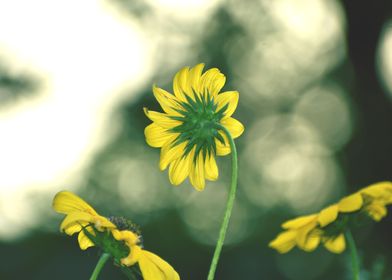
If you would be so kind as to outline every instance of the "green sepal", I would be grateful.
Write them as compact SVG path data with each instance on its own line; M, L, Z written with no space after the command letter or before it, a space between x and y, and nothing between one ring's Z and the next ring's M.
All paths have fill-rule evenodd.
M205 158L210 153L215 153L217 149L215 139L225 145L227 144L224 137L219 133L220 129L220 121L224 116L224 112L228 109L228 104L224 105L218 112L217 107L218 105L208 91L201 95L194 93L194 99L188 95L185 95L186 101L182 102L179 102L181 109L175 109L182 116L168 116L172 119L181 122L181 124L168 130L171 132L180 134L173 142L173 147L182 143L187 142L183 156L188 155L195 147L195 156L193 160L196 161L198 155L202 152Z
M124 242L116 240L112 235L111 232L106 230L102 232L97 230L91 225L86 225L88 226L82 227L82 229L86 236L93 242L95 246L99 248L104 252L110 255L113 259L114 264L119 267L124 274L130 279L135 280L143 280L142 275L139 266L136 264L130 267L125 266L121 264L121 259L128 256L130 249L126 246ZM94 235L89 232L85 227L91 226L94 231Z
M117 240L112 236L111 232L106 230L102 232L97 230L93 227L94 233L96 235L92 235L85 227L83 227L83 231L86 235L96 246L100 248L106 253L110 254L114 259L119 261L120 260L125 257L129 254L129 249L125 244L125 243Z
M369 225L369 224L374 222L370 216L364 211L354 211L356 212L344 213L340 213L335 221L323 228L322 229L325 233L326 236L337 236L342 233L349 229L357 228Z

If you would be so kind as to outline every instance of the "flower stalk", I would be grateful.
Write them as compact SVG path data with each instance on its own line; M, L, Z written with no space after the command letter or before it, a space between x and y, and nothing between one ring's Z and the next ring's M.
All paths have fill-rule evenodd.
M232 168L231 185L229 194L223 219L219 234L219 236L210 267L208 275L208 280L213 280L220 255L224 242L227 230L233 207L236 194L237 187L238 171L238 161L236 147L233 138L230 133L228 129L224 126L217 124L217 128L225 133L229 141L230 146L232 155Z
M98 262L90 278L90 280L96 280L98 277L103 267L107 261L110 257L110 254L106 253L103 253L98 261Z
M359 265L359 260L356 245L350 230L346 230L345 234L350 252L352 266L352 270L353 280L358 280L360 279L359 274L360 270Z

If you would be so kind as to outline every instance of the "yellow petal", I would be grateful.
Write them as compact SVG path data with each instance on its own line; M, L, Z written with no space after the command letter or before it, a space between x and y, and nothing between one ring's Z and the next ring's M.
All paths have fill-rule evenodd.
M175 95L179 100L183 102L187 102L185 95L190 95L193 99L193 94L188 90L192 89L188 83L189 69L189 67L184 67L178 72L176 74L173 81L173 90Z
M84 232L83 230L79 232L78 238L78 242L81 249L81 250L85 250L90 247L94 246L94 244L87 236ZM91 234L94 235L94 232L91 227L86 227L88 228L84 228Z
M311 252L315 250L319 244L321 240L321 236L317 234L310 234L306 240L306 241L301 248L302 249L307 252Z
M74 224L70 226L68 226L68 227L64 229L64 232L68 235L73 235L73 234L81 231L83 226L85 226L89 223L85 223L85 222L83 223Z
M197 93L201 93L201 88L200 90L201 85L200 82L201 78L201 74L204 67L204 63L201 63L190 69L189 74L189 83L190 83L193 90Z
M71 226L74 226L75 224L86 223L93 223L94 219L94 216L88 213L82 212L73 212L69 214L68 214L62 222L60 226L60 230L64 230Z
M134 232L127 230L123 230L113 229L111 231L114 238L119 241L125 241L128 246L132 246L138 244L139 242L139 236L134 233Z
M371 185L359 191L361 193L363 193L375 198L379 197L392 198L392 183L387 181L385 182L381 182L374 184Z
M221 120L221 124L226 127L229 131L232 137L235 138L239 137L243 132L244 130L244 126L237 120L231 117L229 117Z
M345 249L346 245L344 236L345 235L341 234L340 235L334 238L328 238L324 243L324 245L330 252L338 254L342 253Z
M182 124L182 122L175 120L171 119L169 115L166 114L148 110L147 108L143 108L145 115L152 121L163 128L170 129L178 126Z
M365 210L373 220L377 221L377 222L387 215L387 209L383 204L375 202L372 203L366 206Z
M179 280L180 278L177 272L173 268L172 266L158 256L146 250L142 250L142 252L139 260L139 264L144 280Z
M183 110L183 108L179 103L179 102L178 98L166 91L162 89L157 87L154 84L153 89L153 93L155 97L161 106L164 111L168 114L178 116L182 115L176 110Z
M53 200L53 207L55 211L61 213L66 214L77 211L89 213L92 215L97 215L96 211L88 204L82 199L78 196L70 192L66 191L62 191L58 193L57 193Z
M135 264L135 263L139 261L142 254L142 250L141 247L137 246L130 246L130 252L128 256L124 258L121 259L121 263L126 266L131 266Z
M269 247L276 249L280 254L286 253L292 249L295 246L296 242L295 243L296 237L296 231L286 231L282 233L281 233L273 240L269 243Z
M282 224L282 228L287 229L297 229L306 225L317 220L317 214L313 214L311 215L303 216L287 221L286 222Z
M121 241L125 239L123 232L124 231L117 230L119 229L114 229L112 230L111 231L111 232L113 236L116 240Z
M318 217L318 221L321 227L324 227L329 224L336 220L338 216L338 209L339 211L338 205L334 204L324 209L320 212Z
M187 144L187 142L183 142L177 145L174 144L170 142L170 144L164 145L161 150L160 159L160 168L161 170L165 170L169 164L184 155L185 148Z
M316 220L314 220L295 230L297 231L296 242L298 246L299 247L304 250L310 250L312 249L312 245L314 245L314 238L310 238L315 236L316 235L311 232L316 228L317 224Z
M230 154L231 150L230 145L228 139L225 134L221 131L219 131L219 133L223 138L225 140L224 143L221 143L216 137L215 140L216 150L216 154L219 156L224 156Z
M188 155L184 156L181 157L172 162L169 167L169 179L172 185L178 185L182 183L188 176L190 171L191 165L192 159L193 161L193 155L192 157L190 152Z
M351 195L344 198L340 200L338 204L339 210L341 212L353 212L358 210L362 207L363 201L362 197L360 193L355 193Z
M95 228L100 231L104 231L106 229L113 229L117 227L110 221L110 220L105 217L101 216L94 216L92 222L93 223Z
M141 254L142 250L140 246L136 245L139 243L139 236L132 232L128 230L124 230L113 229L111 232L114 238L119 241L124 241L130 250L130 252L128 256L124 258L121 259L121 263L124 265L129 266L133 265L137 262L139 261Z
M201 191L203 190L205 186L204 163L203 154L201 150L197 156L196 161L192 163L191 167L190 176L190 181L193 186L196 190Z
M216 68L212 68L207 71L202 75L200 83L200 90L203 94L204 93L208 92L209 93L211 97L216 97L224 85L226 80L226 77Z
M144 132L146 139L147 144L151 146L152 147L157 147L155 148L161 147L164 145L175 136L176 138L179 134L178 133L174 133L168 132L168 130L159 126L155 123L152 123L145 128Z
M215 98L215 102L217 105L217 111L218 111L224 107L227 106L226 110L225 110L223 118L226 118L231 116L234 112L237 106L239 98L239 93L236 91L229 91L218 94Z
M213 181L217 180L219 175L218 168L216 163L215 158L213 153L208 153L210 154L206 156L205 163L205 175L206 179Z

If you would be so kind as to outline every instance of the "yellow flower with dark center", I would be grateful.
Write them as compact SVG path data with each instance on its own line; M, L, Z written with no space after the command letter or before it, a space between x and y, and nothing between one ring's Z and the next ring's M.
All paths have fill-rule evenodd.
M237 107L239 96L237 91L220 92L226 80L224 75L216 68L209 69L202 75L204 64L199 64L192 68L185 67L176 74L173 83L174 95L153 85L153 93L165 113L154 112L144 108L144 112L153 123L145 127L145 135L147 143L152 147L161 148L159 168L164 171L169 166L169 180L174 185L179 185L189 176L191 184L198 190L203 190L205 186L205 179L213 181L218 178L218 169L215 157L227 155L231 152L229 143L220 126L227 128L233 138L239 137L244 132L244 126L237 120L231 117Z
M57 193L53 201L53 207L55 211L66 215L59 228L69 235L79 233L78 238L79 246L83 250L93 246L98 246L106 253L110 254L117 263L129 267L138 264L144 280L179 280L180 278L176 271L165 261L158 256L142 248L141 236L135 225L123 218L119 218L113 217L107 218L98 214L91 206L79 197L72 193L67 191Z
M281 253L286 253L296 246L305 251L313 251L321 243L330 251L334 253L340 253L344 251L346 247L346 243L344 234L350 224L361 215L365 215L376 221L380 221L387 213L387 205L392 204L392 182L380 182L362 189L357 192L342 199L337 203L327 207L315 214L299 217L288 221L282 224L282 228L286 230L279 234L274 240L270 242L269 246Z

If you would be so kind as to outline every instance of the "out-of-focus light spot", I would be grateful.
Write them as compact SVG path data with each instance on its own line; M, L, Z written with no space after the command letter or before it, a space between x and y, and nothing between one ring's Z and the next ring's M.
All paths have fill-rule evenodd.
M140 85L140 81L148 75L150 66L149 53L150 49L141 35L137 26L131 21L116 17L109 13L107 7L94 0L57 2L42 0L31 2L29 1L0 2L0 48L6 55L9 64L16 68L34 69L42 79L43 86L40 98L32 102L28 100L0 112L0 129L2 133L0 141L0 168L3 172L0 178L0 196L9 198L6 203L14 205L14 215L8 217L6 228L11 229L13 223L19 223L17 217L24 216L26 209L17 204L29 205L21 200L11 198L20 197L17 193L45 189L55 192L60 189L69 188L75 183L84 167L88 165L94 153L114 135L113 126L108 124L111 111L120 101L131 98L120 87L135 88ZM0 234L0 238L14 237L11 231L3 230ZM4 216L0 212L0 225Z
M273 17L282 25L287 32L301 40L305 40L318 45L330 44L331 40L336 42L336 36L342 36L342 25L344 17L340 5L337 1L319 0L298 0L294 2L287 0L278 0L276 1L264 1ZM320 35L320 30L324 31Z
M296 111L299 116L306 120L313 126L314 130L318 132L320 141L326 145L332 150L339 150L350 138L352 131L352 122L347 102L343 97L343 90L333 83L326 86L314 88L304 94L296 105Z
M171 84L172 78L178 70L185 66L193 66L191 63L207 62L205 61L196 61L199 55L199 51L195 49L206 32L210 27L212 15L220 6L221 0L204 1L198 1L158 0L148 0L146 4L148 5L151 11L143 22L143 30L148 38L150 45L154 46L155 52L153 57L157 75L153 81L158 85ZM165 65L164 70L160 65Z
M317 133L304 119L289 115L274 115L263 119L249 129L247 135L249 144L244 152L242 162L256 175L241 177L241 184L249 201L263 207L271 207L281 204L291 206L296 213L303 213L315 210L326 202L334 192L338 191L340 178L338 169L335 161L328 149L320 143Z
M295 147L285 145L283 142L281 147L277 149L273 158L270 158L266 165L264 174L269 178L279 184L284 185L289 185L293 182L297 181L303 177L303 173L311 166L315 166L314 170L309 170L309 172L316 171L320 174L315 174L322 179L323 177L316 162L311 162L311 163L304 159L303 154L296 150Z
M336 166L332 159L328 157L317 157L305 156L297 151L293 147L286 150L281 150L271 162L266 161L264 174L267 184L275 188L280 194L283 199L298 213L303 213L304 209L318 208L316 206L323 202L325 198L329 198L330 193L333 188L332 184L336 181Z
M310 82L321 76L343 59L345 51L344 42L344 18L340 4L336 1L310 0L292 1L279 0L275 1L262 1L265 15L269 21L253 16L247 7L232 7L233 14L245 21L249 34L254 34L253 44L243 44L239 43L228 46L229 50L229 61L233 66L234 70L240 79L238 81L245 90L254 93L250 97L252 102L260 97L270 100L274 105L290 102L297 97ZM244 60L238 61L238 56L245 56ZM261 24L265 28L258 28Z
M216 244L223 216L224 209L227 199L227 191L228 187L221 183L215 182L217 183L209 183L207 187L203 192L199 192L185 205L181 208L179 212L186 226L189 233L194 239L203 244L213 245ZM237 201L234 206L227 235L225 240L225 244L231 244L240 242L250 234L250 219L254 216L246 208L246 207Z
M211 12L213 8L217 6L221 0L211 0L213 1L205 0L200 1L198 0L185 1L177 0L149 0L150 4L157 9L159 9L159 13L164 13L171 16L171 19L175 18L180 19L183 21L193 21L202 18L206 16Z
M36 221L40 217L37 217L37 212L32 210L37 208L33 201L31 199L31 193L16 192L9 194L6 196L0 195L0 239L12 239L17 238L26 234L26 229L34 226Z
M173 190L170 186L164 185L160 182L157 172L159 172L156 166L151 166L151 159L146 160L138 158L134 159L127 158L123 160L117 158L113 163L113 168L118 169L114 174L118 174L118 178L117 185L119 194L122 200L122 204L129 209L132 213L136 213L139 217L144 215L148 217L153 212L157 212L166 207L170 202L169 196Z
M383 29L378 49L377 56L378 68L378 72L383 81L385 86L388 90L389 96L392 101L392 19L387 23L386 23Z

